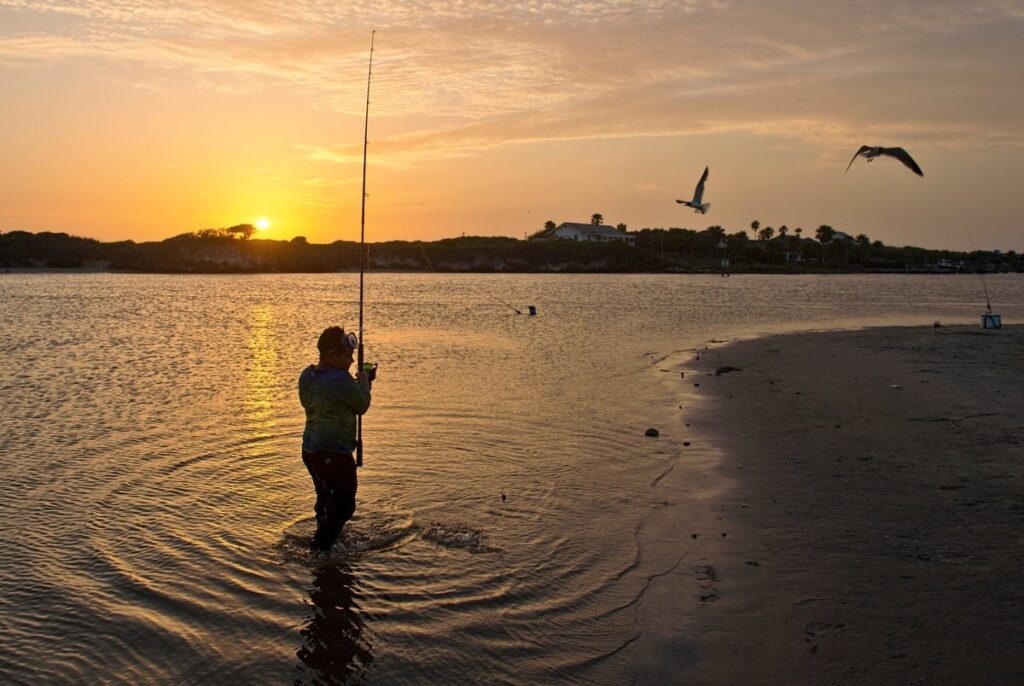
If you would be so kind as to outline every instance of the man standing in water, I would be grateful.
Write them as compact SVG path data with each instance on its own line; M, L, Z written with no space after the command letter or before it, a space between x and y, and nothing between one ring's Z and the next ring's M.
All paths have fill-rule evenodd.
M332 326L324 330L318 339L319 363L305 368L299 378L299 397L307 415L302 445L302 459L312 478L316 492L315 506L317 529L311 543L312 549L326 551L330 548L355 510L357 484L356 467L352 452L356 449L356 415L363 415L369 409L371 383L366 371L358 370L355 379L349 372L358 342L354 333L346 333L342 327Z

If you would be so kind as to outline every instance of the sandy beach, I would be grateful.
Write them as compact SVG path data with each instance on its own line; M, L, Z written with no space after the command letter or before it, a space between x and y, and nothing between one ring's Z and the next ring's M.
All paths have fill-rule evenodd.
M975 326L876 329L777 336L712 347L694 360L684 382L704 400L700 413L686 418L696 432L723 450L719 470L734 483L714 505L722 534L706 552L712 562L704 573L695 683L726 684L1024 684L1024 326L986 332Z

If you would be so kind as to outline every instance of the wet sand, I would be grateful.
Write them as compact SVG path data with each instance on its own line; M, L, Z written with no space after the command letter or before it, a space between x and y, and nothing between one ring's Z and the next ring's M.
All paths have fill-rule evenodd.
M966 327L895 328L776 336L710 348L694 361L684 383L704 400L700 414L687 417L694 430L723 450L718 470L735 483L713 504L720 532L703 552L710 565L698 578L701 601L695 670L686 682L706 684L1024 684L1024 326L991 331Z

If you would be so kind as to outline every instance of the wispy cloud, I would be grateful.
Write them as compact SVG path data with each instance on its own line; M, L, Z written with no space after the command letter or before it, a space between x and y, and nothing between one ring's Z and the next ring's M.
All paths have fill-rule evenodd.
M883 105L871 114L884 121L894 101L909 99L897 91L907 69L939 79L950 60L949 35L959 36L956 54L959 65L975 50L992 51L993 41L1020 58L1022 51L999 27L1000 22L1020 23L1020 13L1014 4L940 2L843 4L724 2L574 2L478 3L457 2L345 3L222 0L215 2L128 0L0 0L0 10L54 18L53 32L0 34L0 61L7 64L87 58L151 70L158 75L133 81L134 87L162 89L160 72L190 73L195 87L242 94L270 86L293 88L313 105L356 114L360 107L369 26L379 27L374 103L376 115L409 118L441 114L464 123L444 130L417 130L414 125L381 146L408 153L430 149L452 155L468 149L543 139L691 133L753 120L751 97L765 122L755 128L775 132L785 123L806 121L809 106L828 131L856 120L858 107L847 110L839 87L859 74L878 81L880 88L859 90L858 97ZM937 120L943 115L920 101L922 117ZM77 23L65 28L58 18L71 15ZM903 116L892 118L894 130Z

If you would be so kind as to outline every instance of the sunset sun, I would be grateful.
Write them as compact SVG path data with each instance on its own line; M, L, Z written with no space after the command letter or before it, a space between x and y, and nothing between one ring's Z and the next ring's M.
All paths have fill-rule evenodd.
M266 218L259 218L255 223L256 228L261 231L267 230L270 226L270 221Z

